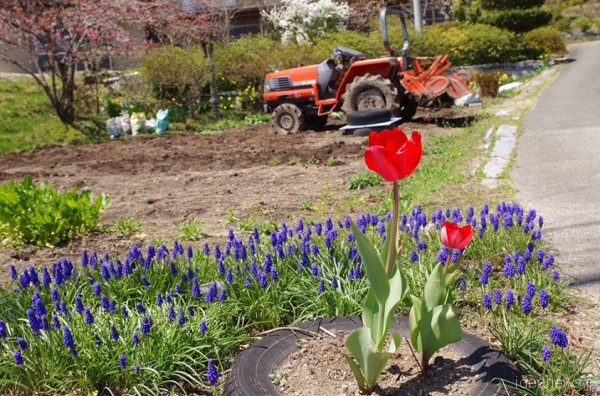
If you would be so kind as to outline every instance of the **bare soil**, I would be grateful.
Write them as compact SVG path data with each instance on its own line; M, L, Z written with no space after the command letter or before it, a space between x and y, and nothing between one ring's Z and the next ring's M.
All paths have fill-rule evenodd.
M37 183L48 182L60 190L88 188L97 194L109 194L111 204L102 216L101 223L109 227L115 220L125 217L140 220L144 230L130 237L119 237L109 232L100 232L82 236L62 246L40 248L28 245L15 249L0 247L0 282L8 277L7 265L12 262L18 266L32 263L38 265L49 264L61 257L77 258L84 248L102 253L120 254L134 243L146 246L157 236L170 243L178 231L173 226L193 217L200 222L208 240L216 240L225 236L230 225L226 218L234 211L236 217L290 221L311 213L302 203L316 204L323 201L341 201L354 193L347 189L347 183L357 172L366 169L362 157L369 138L342 134L333 121L323 131L311 131L290 135L276 135L268 124L236 128L213 134L185 134L147 135L83 145L73 145L44 148L27 154L0 155L0 183L30 174ZM417 128L426 136L430 130L449 131L453 128L441 128L441 119L459 123L465 117L475 113L477 109L423 111L415 121L401 126L407 132ZM294 165L289 161L296 156L301 163Z
M298 350L289 357L274 379L285 396L318 396L325 395L352 396L360 394L352 373L342 354L347 352L344 343L346 334L338 331L335 338L328 336L321 338L304 339L299 341ZM448 348L444 348L434 355L430 369L426 375L422 374L405 340L398 351L388 362L387 367L378 380L373 394L383 396L408 395L429 395L434 396L449 395L469 395L478 374L455 352Z

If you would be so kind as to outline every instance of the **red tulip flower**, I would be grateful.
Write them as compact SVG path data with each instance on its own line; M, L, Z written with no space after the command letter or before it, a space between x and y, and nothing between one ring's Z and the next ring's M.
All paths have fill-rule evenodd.
M464 248L468 245L472 238L474 234L474 232L471 225L466 225L460 228L457 223L453 223L445 220L441 228L441 240L443 245L449 248L459 250Z
M368 168L382 176L386 180L392 182L408 177L416 168L419 163L422 154L421 137L420 132L413 131L410 141L403 131L397 128L393 129L370 133L369 138L369 146L366 150L365 155L365 161Z

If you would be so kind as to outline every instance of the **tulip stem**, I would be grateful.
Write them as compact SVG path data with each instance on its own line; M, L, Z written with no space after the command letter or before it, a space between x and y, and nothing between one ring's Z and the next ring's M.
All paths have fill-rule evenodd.
M443 269L444 274L446 274L448 270L450 264L451 258L451 254L449 250L447 259Z
M393 181L393 203L391 231L389 237L390 238L387 261L386 270L387 277L389 278L391 275L393 263L393 259L396 252L396 241L398 225L398 216L399 196L398 181Z

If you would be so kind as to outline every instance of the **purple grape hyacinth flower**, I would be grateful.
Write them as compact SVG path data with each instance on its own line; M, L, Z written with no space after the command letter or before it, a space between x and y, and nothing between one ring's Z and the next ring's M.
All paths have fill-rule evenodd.
M117 327L113 324L111 324L111 337L113 341L118 341L120 337L120 335L116 328Z
M101 294L101 286L99 282L95 282L92 287L93 289L93 294L97 296L100 296Z
M72 334L68 326L65 324L63 327L63 340L64 344L70 351L70 355L73 356L77 356L77 353L72 335Z
M170 321L174 320L176 315L175 314L173 303L169 305L168 313L167 317L169 321Z
M209 285L205 298L205 302L210 303L214 301L217 297L217 285L216 281L214 281Z
M333 289L337 289L338 288L338 284L336 276L334 275L332 278L331 283L331 287L332 285Z
M505 295L506 309L509 310L510 310L515 301L514 297L514 293L512 290L508 290Z
M487 310L491 310L492 308L492 301L490 295L486 293L486 294L483 295L482 298L483 307L487 309Z
M125 353L121 353L118 358L119 363L119 367L122 369L126 367L127 363L126 362L126 358L124 354Z
M460 274L458 281L458 286L459 290L464 292L466 289L466 283L465 278L461 275Z
M192 282L191 293L193 297L198 298L201 296L201 293L199 285L196 277L195 276L192 280Z
M28 343L21 337L17 337L17 344L18 344L20 349L24 351L25 350L28 348Z
M568 345L568 339L565 331L561 330L556 326L552 326L550 330L550 337L553 343L554 344L562 348L566 348Z
M558 271L556 269L554 272L553 270L553 274L552 276L555 281L559 281L558 280L560 277L560 275Z
M214 385L218 382L219 375L212 359L208 358L207 371L207 379L210 385Z
M532 310L532 302L531 304L532 295L528 294L525 294L522 298L521 302L521 306L523 311L525 315L528 315Z
M546 345L545 344L542 348L541 354L542 358L543 361L546 362L550 360L551 356L550 348Z
M545 289L541 289L539 295L539 302L541 307L545 309L548 305L549 303L549 297L547 292Z
M325 291L325 284L324 279L321 279L319 283L318 290L321 294L322 293Z
M141 321L140 328L141 333L145 335L150 333L152 326L152 321L150 317L148 316L144 316Z
M183 326L185 324L186 320L184 313L183 308L179 308L178 315L178 322L179 326Z
M24 362L21 352L19 350L15 350L13 353L14 361L16 365L22 365Z
M144 314L148 311L147 310L144 305L140 302L136 302L136 307L138 311L142 314Z
M86 307L84 310L84 320L85 324L90 325L91 325L94 323L94 319L90 309Z
M120 308L121 312L123 318L127 318L129 315L127 310L125 306L123 304Z
M526 294L530 295L531 297L535 296L536 292L536 289L534 283L529 281L529 282L526 283Z
M132 335L132 343L134 346L139 344L140 340L139 341L139 336L137 331L134 331Z
M503 300L502 290L496 289L493 294L494 303L497 305L501 305Z
M202 319L199 330L202 335L205 335L207 331L207 327L206 320L204 319Z

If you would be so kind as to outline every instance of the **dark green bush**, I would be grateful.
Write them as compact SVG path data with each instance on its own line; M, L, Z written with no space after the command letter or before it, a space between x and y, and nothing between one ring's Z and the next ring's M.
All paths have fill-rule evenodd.
M540 8L533 8L531 9L517 9L502 11L489 12L482 15L479 22L510 30L516 32L526 32L542 26L547 25L552 21L552 12L546 9Z
M566 53L566 49L565 44L560 33L557 29L550 27L541 27L525 33L524 37L530 47L547 55L554 54L562 54Z
M207 61L200 47L184 48L163 46L155 48L142 58L142 75L151 86L156 97L178 103L182 103L191 108L200 90L208 83L209 75Z
M525 9L539 7L543 6L546 0L481 0L481 7L486 10L500 10L521 9Z
M75 187L70 191L60 193L48 184L36 186L28 174L22 181L11 180L8 184L0 184L0 241L11 244L32 243L39 246L54 245L67 240L77 234L83 233L97 229L100 212L108 205L108 196L102 195L93 200L91 190L85 189L79 193Z
M525 44L521 36L506 30L481 24L473 24L443 23L426 28L422 35L411 34L411 43L410 54L417 56L433 56L443 54L448 54L452 63L456 65L466 65L488 63L517 61L525 58L524 52Z

